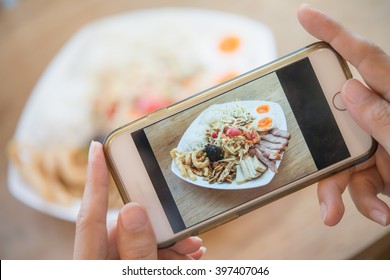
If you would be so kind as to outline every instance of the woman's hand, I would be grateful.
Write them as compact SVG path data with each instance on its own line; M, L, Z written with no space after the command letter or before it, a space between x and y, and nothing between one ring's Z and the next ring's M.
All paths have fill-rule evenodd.
M140 205L136 203L131 203L127 204L120 210L117 221L113 221L107 228L106 220L108 204L108 189L109 175L101 144L97 142L92 142L90 147L87 180L81 206L77 220L75 241L74 248L74 259L131 259L135 260L150 259L197 259L201 258L205 251L200 238L196 237L191 237L181 241L169 248L158 250L156 239L145 209Z
M337 224L342 218L344 211L344 206L342 200L342 194L348 186L351 197L358 210L366 217L384 226L390 224L390 207L376 196L381 193L390 196L390 77L390 57L376 45L347 30L341 25L329 17L305 4L298 9L298 17L303 27L315 37L328 43L359 71L368 87L357 80L350 80L345 83L341 92L346 109L359 126L374 137L379 143L378 150L372 158L364 163L320 182L318 186L318 195L322 216L325 224L331 226Z

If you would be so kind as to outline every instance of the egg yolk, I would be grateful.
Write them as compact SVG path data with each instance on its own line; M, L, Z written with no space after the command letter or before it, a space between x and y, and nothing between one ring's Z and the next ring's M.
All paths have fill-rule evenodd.
M224 37L220 43L219 47L222 52L231 52L236 51L239 47L240 43L240 39L236 36L226 36L225 39Z
M265 118L260 119L257 124L258 129L262 131L267 130L269 130L272 126L272 122L273 124L272 118L268 117L263 117Z
M256 112L260 114L267 113L270 111L270 106L267 104L263 104L265 105L261 105L256 108Z

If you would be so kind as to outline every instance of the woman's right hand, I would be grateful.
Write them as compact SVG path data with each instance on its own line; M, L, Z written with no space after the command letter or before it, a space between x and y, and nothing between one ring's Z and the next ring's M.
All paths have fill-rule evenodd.
M320 182L318 186L318 195L322 216L325 224L331 226L337 224L341 219L344 213L344 205L342 199L342 194L348 186L351 197L358 210L366 217L384 226L390 224L390 207L376 195L381 193L390 196L390 85L390 57L379 47L356 34L349 31L340 24L326 15L305 4L298 9L298 17L303 27L315 37L328 43L359 71L368 87L357 80L350 80L345 83L341 92L346 109L359 126L371 135L379 142L378 150L372 158L364 163Z

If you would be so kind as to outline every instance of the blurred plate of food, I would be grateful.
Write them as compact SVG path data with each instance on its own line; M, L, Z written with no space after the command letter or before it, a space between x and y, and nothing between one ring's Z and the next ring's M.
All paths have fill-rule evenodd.
M283 155L289 143L290 135L287 131L287 123L283 110L279 104L272 102L257 100L245 100L212 105L205 110L192 122L183 135L176 148L171 151L172 160L171 169L174 174L180 178L195 185L208 188L224 190L236 190L261 187L269 183L278 171Z
M83 192L87 162L87 150L92 139L101 140L112 130L135 119L259 66L275 58L276 52L272 34L268 28L259 22L237 15L214 11L185 8L163 8L127 12L92 22L78 31L63 47L48 66L37 83L23 111L14 136L9 145L10 164L8 177L9 187L12 194L26 204L38 210L62 219L75 221ZM116 213L122 202L112 180L109 187L109 201L110 213Z

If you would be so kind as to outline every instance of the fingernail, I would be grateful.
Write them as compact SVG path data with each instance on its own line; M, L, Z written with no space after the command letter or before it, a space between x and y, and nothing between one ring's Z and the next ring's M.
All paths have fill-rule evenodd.
M96 149L96 142L92 140L89 148L88 158L89 160L92 159L94 152Z
M323 222L325 222L327 215L327 205L326 207L325 203L322 202L321 201L320 206L321 215Z
M312 6L310 4L306 3L302 3L300 7L303 8L311 8Z
M129 231L135 231L140 230L144 228L147 222L147 217L144 209L140 205L133 203L131 203L124 206L121 211L121 218L122 224L125 229Z
M202 253L203 256L207 251L207 248L205 246L201 246L200 249Z
M365 88L362 88L358 86L354 86L350 87L347 87L343 92L346 97L350 102L354 104L361 103L367 100L371 95L372 94L371 91Z
M387 216L386 214L381 212L377 210L372 210L370 213L370 215L371 219L380 224L384 226L388 225L387 224Z
M204 241L198 236L192 236L191 238L195 241L202 243Z

